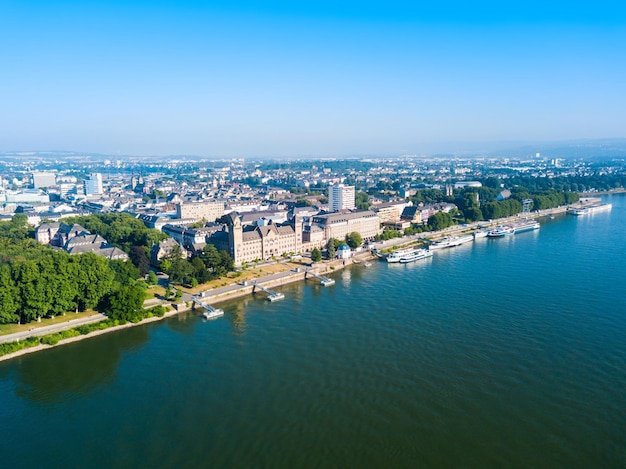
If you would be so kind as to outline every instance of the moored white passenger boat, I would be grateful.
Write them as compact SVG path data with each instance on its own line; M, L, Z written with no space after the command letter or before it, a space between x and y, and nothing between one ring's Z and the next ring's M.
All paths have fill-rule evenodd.
M414 249L410 248L411 249L403 249L394 251L390 253L386 256L386 261L389 263L396 263L400 262L400 259L407 255L411 253Z
M595 213L612 210L612 204L608 203L606 204L601 204L578 208L570 207L566 213L578 216Z
M537 222L533 220L526 220L512 225L513 231L514 229L514 234L517 234L526 231L535 230L540 228L540 224Z
M484 238L487 237L488 231L489 230L484 229L474 232L473 235L474 239Z
M458 246L474 240L474 235L463 235L459 236L446 237L432 243L428 248L430 251L447 248Z
M413 262L431 257L434 254L426 249L420 248L419 249L415 249L401 257L399 263L408 263Z
M504 237L507 236L512 235L516 232L515 231L513 227L509 225L501 225L491 230L487 233L487 237L492 238Z

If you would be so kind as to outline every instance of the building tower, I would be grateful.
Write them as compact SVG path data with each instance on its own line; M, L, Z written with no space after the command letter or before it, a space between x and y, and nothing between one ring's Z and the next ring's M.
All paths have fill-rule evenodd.
M84 187L85 195L89 196L92 195L99 195L103 194L103 190L102 175L99 173L92 173L85 179L84 183Z
M227 215L226 219L228 228L228 236L230 253L234 261L235 265L240 266L243 253L243 230L241 220L237 212L232 212Z
M329 210L332 212L347 209L351 210L355 208L355 186L348 186L341 184L329 185L329 191L328 195L329 203Z

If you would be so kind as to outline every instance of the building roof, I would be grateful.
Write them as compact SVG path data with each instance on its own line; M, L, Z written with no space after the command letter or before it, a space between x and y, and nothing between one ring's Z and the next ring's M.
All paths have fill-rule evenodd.
M372 211L368 210L364 210L360 211L351 211L337 212L328 214L320 215L316 215L313 219L314 223L319 223L325 225L329 224L347 222L345 221L361 218L369 218L374 217L378 218L378 215Z

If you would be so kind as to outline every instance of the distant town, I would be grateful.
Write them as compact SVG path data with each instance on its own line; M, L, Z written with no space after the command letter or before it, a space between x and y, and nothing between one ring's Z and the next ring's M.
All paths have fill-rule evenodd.
M322 274L357 263L367 265L375 255L396 262L389 250L411 244L411 260L427 257L447 240L442 233L495 225L503 218L545 214L568 207L583 210L579 195L621 190L626 186L626 159L618 157L585 159L544 157L538 152L526 158L407 157L291 160L204 160L197 158L119 158L71 154L51 155L25 154L3 155L0 164L0 356L8 357L71 340L184 311L199 305L208 315L224 313L203 302L214 302L262 290L272 299L281 297L269 288L311 276L328 285L334 281ZM450 247L473 237L465 235L448 239ZM538 228L537 222L517 227L521 230ZM35 329L29 324L43 322Z
M152 249L152 263L157 264L176 245L187 257L199 252L208 244L230 253L237 268L250 262L325 249L331 239L344 240L349 233L358 233L363 241L409 233L424 225L437 213L451 214L456 221L471 221L496 217L485 204L512 198L519 200L523 210L540 209L541 201L528 192L522 198L515 190L520 186L527 192L553 190L579 192L594 192L623 187L626 176L626 162L618 158L588 160L544 157L538 152L526 158L418 158L414 157L272 161L166 159L162 161L68 155L44 158L30 153L0 160L0 220L11 220L14 214L25 214L36 230L36 241L65 249L69 253L93 252L113 259L128 259L126 253L97 234L62 224L64 218L93 214L123 212L164 233L168 239Z

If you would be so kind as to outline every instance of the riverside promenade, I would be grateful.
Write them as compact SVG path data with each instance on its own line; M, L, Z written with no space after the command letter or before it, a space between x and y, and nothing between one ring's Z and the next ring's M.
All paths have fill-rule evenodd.
M4 355L0 356L0 362L24 355L74 342L88 339L100 335L165 319L192 310L194 296L199 296L202 302L209 304L226 301L253 293L254 283L270 288L305 280L306 269L319 274L326 274L353 265L358 265L359 261L373 257L368 251L362 251L346 261L338 260L318 262L312 265L303 265L294 268L257 277L249 281L232 284L206 290L193 294L181 288L183 295L179 304L168 300L152 298L144 301L144 307L149 308L160 305L173 308L161 317L153 316L136 323L129 322L125 324L91 332L86 335L80 335L61 340L55 345L41 344ZM5 343L19 341L32 337L39 337L84 325L104 320L107 316L97 313L87 317L78 319L70 319L66 322L38 327L34 325L28 330L10 334L0 335L0 343Z
M252 279L205 290L191 292L187 289L180 289L183 293L180 303L175 304L170 301L162 299L149 299L143 304L146 309L157 305L172 306L174 310L168 312L162 317L152 317L136 323L130 323L59 341L58 345L86 339L94 336L167 318L180 313L192 310L194 295L204 303L209 305L252 294L255 282L269 289L291 283L305 280L306 269L321 275L326 275L346 267L359 265L362 261L374 258L369 249L355 253L351 259L324 261L307 265L302 264L282 271L256 277ZM452 226L441 231L420 233L370 244L368 248L387 249L423 242L427 238L431 240L447 236L471 233L479 229L518 221L523 218L537 218L566 213L568 205L555 208L527 213L521 213L512 217ZM0 343L18 341L31 337L37 337L104 320L106 316L98 313L82 319L70 319L66 322L40 327L34 326L28 330L10 334L0 335ZM52 347L48 345L39 345L0 357L0 361L21 355ZM581 207L600 202L598 197L580 199L582 200L574 206Z
M70 329L84 325L101 321L107 318L104 314L96 313L85 318L73 319L69 319L63 323L54 324L40 327L34 326L28 330L20 332L9 334L0 335L0 343L14 342L15 341L23 340L29 337L38 337Z

